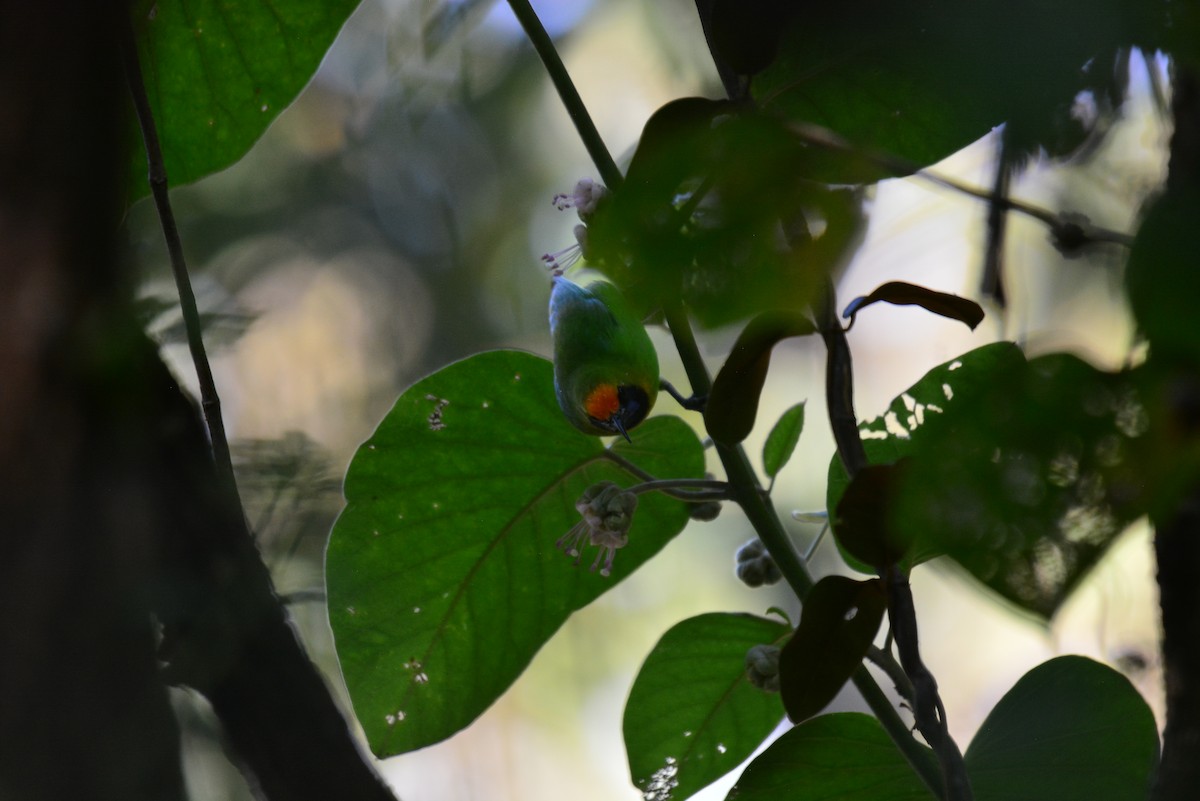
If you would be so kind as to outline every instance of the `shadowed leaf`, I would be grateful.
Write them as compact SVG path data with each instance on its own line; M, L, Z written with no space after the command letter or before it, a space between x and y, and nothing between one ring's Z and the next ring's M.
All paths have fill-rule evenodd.
M1064 799L1088 799L1092 801L1119 801L1147 797L1159 749L1158 733L1152 711L1126 677L1104 665L1079 656L1064 656L1045 662L1024 675L994 707L964 754L976 801L1060 801Z
M715 440L727 444L735 444L742 441L752 430L769 365L771 351L776 344L786 338L813 334L816 330L811 321L801 313L774 311L761 314L750 321L739 337L715 380L706 405L704 416L707 431Z
M826 576L816 584L805 599L796 633L785 645L780 655L781 696L789 718L796 723L817 714L833 699L860 664L878 631L887 604L879 580L857 581L841 576Z
M910 557L911 540L893 526L892 509L905 460L886 465L869 465L861 470L850 483L843 494L835 511L834 524L838 544L853 557L871 566L881 575L890 566Z
M868 295L856 298L849 303L843 313L843 318L848 318L852 327L859 311L872 304L881 301L896 305L917 305L935 314L962 322L973 331L984 318L983 309L975 302L959 296L928 289L924 287L903 282L894 281L883 284Z

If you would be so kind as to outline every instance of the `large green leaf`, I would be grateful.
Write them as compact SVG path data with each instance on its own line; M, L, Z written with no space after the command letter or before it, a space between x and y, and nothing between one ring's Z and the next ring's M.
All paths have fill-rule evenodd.
M894 400L883 414L861 423L859 427L870 464L891 464L913 453L916 446L938 428L947 412L969 401L980 392L990 388L990 375L1025 362L1020 349L1012 343L1002 342L983 346L931 369L913 386ZM834 535L838 536L837 520L832 519L849 481L840 459L835 453L829 466L826 502ZM852 557L843 548L843 555L851 566L865 573L875 573L872 567ZM913 554L910 561L914 563L936 555L936 550Z
M605 479L626 487L639 481L619 461L625 460L658 477L701 477L704 469L703 449L691 429L676 417L655 417L634 431L632 444L619 440L612 450L568 425L555 402L550 362L523 352L496 351L477 355L441 370L408 389L351 462L344 488L349 503L333 529L327 555L327 581L331 623L348 689L373 751L381 757L411 750L442 740L469 724L508 687L565 619L636 569L682 529L688 518L686 505L655 494L641 495L626 547L618 553L611 578L573 565L554 543L581 519L574 502L586 488Z
M964 757L977 801L1061 801L1065 799L1087 799L1091 801L1123 801L1147 797L1160 746L1154 717L1146 702L1123 675L1101 664L1080 656L1065 656L1048 661L1030 671L1000 700L976 735Z
M186 184L224 168L241 158L281 111L290 104L308 82L343 24L358 4L357 0L249 0L136 0L131 11L147 93L153 111L171 185ZM131 167L131 200L148 194L146 158L139 139Z
M803 799L807 801L931 801L933 797L874 717L859 713L834 713L811 719L789 730L750 764L727 797L731 801L778 801L782 799Z
M633 783L646 793L670 784L671 798L682 801L744 761L780 721L783 713L778 696L753 686L746 677L745 653L756 644L777 644L792 631L781 622L744 614L710 613L687 619L668 630L648 656L631 690L624 714L624 734Z

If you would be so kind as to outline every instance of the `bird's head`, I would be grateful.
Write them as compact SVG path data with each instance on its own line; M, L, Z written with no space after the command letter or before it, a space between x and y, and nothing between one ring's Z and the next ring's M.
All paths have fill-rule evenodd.
M587 393L583 406L589 422L597 428L611 434L618 434L631 441L627 432L642 422L650 410L652 404L648 393L640 386L633 384L624 384L600 383Z

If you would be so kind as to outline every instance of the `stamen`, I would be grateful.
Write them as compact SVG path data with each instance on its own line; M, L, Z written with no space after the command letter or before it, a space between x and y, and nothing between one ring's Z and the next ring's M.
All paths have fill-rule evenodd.
M582 249L579 243L555 252L542 254L541 259L550 270L556 275L560 275L567 269L579 261L582 257Z

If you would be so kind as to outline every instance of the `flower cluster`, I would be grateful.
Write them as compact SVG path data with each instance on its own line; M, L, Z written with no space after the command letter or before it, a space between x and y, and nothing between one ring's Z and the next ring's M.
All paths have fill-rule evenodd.
M556 546L571 556L575 557L575 565L579 563L582 548L592 544L600 549L591 567L594 571L603 564L600 570L602 576L610 575L616 551L628 543L628 533L637 504L637 496L608 480L590 486L575 503L582 519L557 541Z

